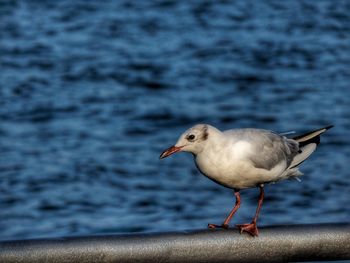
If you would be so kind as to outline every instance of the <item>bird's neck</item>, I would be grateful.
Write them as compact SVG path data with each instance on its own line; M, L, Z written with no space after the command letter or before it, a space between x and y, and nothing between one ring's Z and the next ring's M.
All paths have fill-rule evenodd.
M218 130L214 132L216 133L210 133L210 135L208 137L207 143L206 143L201 152L202 153L206 155L210 153L211 154L215 154L222 150L224 148L225 148L227 141L224 136L223 133Z

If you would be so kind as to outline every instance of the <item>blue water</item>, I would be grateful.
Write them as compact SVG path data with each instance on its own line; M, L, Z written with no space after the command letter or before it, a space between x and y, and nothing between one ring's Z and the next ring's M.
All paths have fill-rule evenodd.
M179 154L160 161L158 157L161 151L173 144L184 130L199 122L209 123L221 129L248 127L264 128L282 132L294 130L299 133L331 124L336 126L324 135L320 147L301 169L305 174L301 182L287 181L266 187L266 198L260 218L260 225L317 223L350 221L350 143L348 139L350 127L350 1L159 1L0 1L0 239L11 239L112 233L160 231L206 228L207 223L221 223L235 202L232 191L216 184L198 173L190 154ZM232 223L248 223L254 214L258 193L256 189L242 191L242 206Z

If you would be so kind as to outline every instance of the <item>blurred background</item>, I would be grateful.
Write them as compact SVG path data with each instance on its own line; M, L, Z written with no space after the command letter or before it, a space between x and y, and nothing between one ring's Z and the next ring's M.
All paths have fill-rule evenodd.
M181 132L197 123L209 123L221 129L249 127L264 128L282 132L293 130L300 133L331 124L336 125L322 137L322 144L309 160L302 165L302 182L286 181L266 187L266 198L260 218L260 225L349 222L350 214L349 130L350 122L350 1L344 1L145 1L14 1L0 1L0 239L12 239L114 233L205 229L208 223L222 223L234 203L233 192L212 182L197 172L191 154L178 154L161 161L157 158L162 150L175 143ZM242 206L231 224L251 221L257 202L258 190L242 191Z

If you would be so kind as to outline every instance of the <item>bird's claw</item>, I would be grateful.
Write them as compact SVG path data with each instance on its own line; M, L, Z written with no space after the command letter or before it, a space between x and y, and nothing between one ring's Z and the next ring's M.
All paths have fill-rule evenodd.
M214 224L208 224L208 228L215 229L215 228L219 228L228 229L229 227L229 225L227 224L218 225Z
M253 223L245 224L239 224L235 225L239 228L241 235L244 232L246 232L253 236L258 236L259 232L258 233L258 229L255 222L251 222Z

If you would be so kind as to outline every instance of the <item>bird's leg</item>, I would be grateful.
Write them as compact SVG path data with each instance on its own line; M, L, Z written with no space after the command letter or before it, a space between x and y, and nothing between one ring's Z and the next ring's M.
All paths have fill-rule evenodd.
M240 206L241 202L240 198L240 194L238 190L235 190L234 194L236 198L236 202L234 207L233 208L230 213L225 220L222 225L208 224L208 228L223 228L228 229L229 227L229 223L231 219L236 212Z
M258 231L257 224L256 226L258 216L263 202L264 196L264 190L263 185L259 185L260 191L259 199L258 204L255 215L251 223L247 224L243 224L235 225L239 228L240 232L241 233L246 232L252 235L253 236L258 236Z

